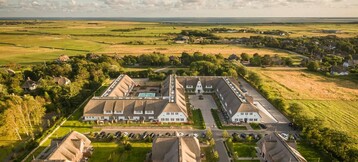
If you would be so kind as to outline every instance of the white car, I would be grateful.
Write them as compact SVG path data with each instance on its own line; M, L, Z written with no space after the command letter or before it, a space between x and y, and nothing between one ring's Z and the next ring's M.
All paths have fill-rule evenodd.
M178 136L184 136L184 133L180 132L179 131Z
M193 137L197 137L196 138L199 136L197 135L199 134L195 133L194 132Z
M128 132L124 132L123 135L124 136L128 136Z

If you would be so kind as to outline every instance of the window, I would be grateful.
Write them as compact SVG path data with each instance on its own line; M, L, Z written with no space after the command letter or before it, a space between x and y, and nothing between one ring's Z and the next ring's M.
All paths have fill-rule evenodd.
M248 115L248 113L245 113L245 115Z
M161 117L161 121L164 121L166 119L162 118Z
M237 117L235 120L236 121L238 121Z
M241 115L244 115L244 113L241 113Z
M169 118L166 118L166 121L169 121Z
M181 118L181 121L184 121L184 118Z
M249 118L249 121L253 121L253 119L251 118Z
M175 115L178 115L178 112L176 112Z
M180 119L178 118L176 118L176 121L180 121Z
M172 115L174 115L173 111L171 114Z
M174 118L171 118L171 121L174 121Z
M253 115L252 111L250 114L251 115Z
M168 113L167 111L166 115L170 115L169 111Z
M257 121L257 119L254 119L254 121Z

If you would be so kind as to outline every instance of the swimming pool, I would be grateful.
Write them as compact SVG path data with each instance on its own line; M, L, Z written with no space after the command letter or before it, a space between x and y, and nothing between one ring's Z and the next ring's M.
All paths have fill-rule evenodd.
M155 93L140 93L139 92L138 97L155 97Z

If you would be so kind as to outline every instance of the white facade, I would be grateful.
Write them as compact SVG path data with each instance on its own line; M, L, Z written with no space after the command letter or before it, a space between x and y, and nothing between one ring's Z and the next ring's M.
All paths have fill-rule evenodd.
M158 117L158 121L163 122L187 122L187 117L181 112L162 112Z
M255 123L259 123L261 118L259 114L256 112L238 112L234 115L233 115L231 119L233 123L240 122Z
M204 91L203 92L203 87L200 80L197 82L197 84L195 89L195 93L203 93Z

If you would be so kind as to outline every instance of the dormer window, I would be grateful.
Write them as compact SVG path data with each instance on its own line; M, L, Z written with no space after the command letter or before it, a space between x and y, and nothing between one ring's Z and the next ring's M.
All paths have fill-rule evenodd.
M104 114L112 114L112 111L108 110L104 111Z
M135 112L134 110L134 114L140 114L144 113L140 110L136 110Z
M123 114L123 111L114 111L114 114Z
M154 111L152 110L147 110L146 109L145 114L154 114Z

